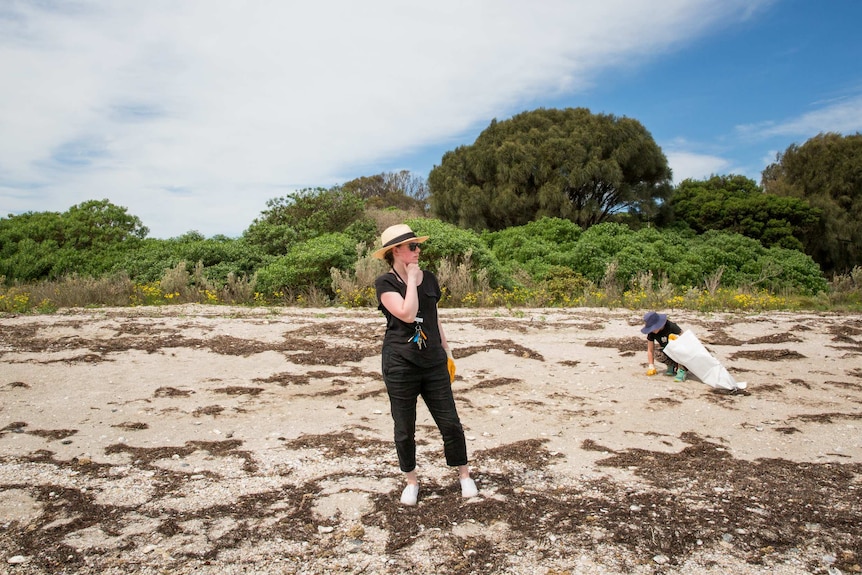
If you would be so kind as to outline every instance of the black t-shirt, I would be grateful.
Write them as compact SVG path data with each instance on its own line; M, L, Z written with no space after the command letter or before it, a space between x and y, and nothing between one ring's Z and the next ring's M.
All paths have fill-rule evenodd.
M421 367L429 367L445 363L447 357L443 348L438 326L437 303L442 295L436 275L424 269L422 283L417 287L419 307L416 318L422 318L421 327L427 338L421 350L417 344L410 341L416 333L416 324L403 322L388 311L381 301L381 294L392 291L398 293L405 298L407 286L398 279L395 274L388 272L375 279L375 287L380 310L387 319L387 329L382 346L390 347L412 363Z
M665 325L659 332L655 333L651 332L647 334L647 340L658 342L660 349L663 349L669 343L669 335L674 334L678 335L682 334L682 329L676 324L668 319L665 324Z

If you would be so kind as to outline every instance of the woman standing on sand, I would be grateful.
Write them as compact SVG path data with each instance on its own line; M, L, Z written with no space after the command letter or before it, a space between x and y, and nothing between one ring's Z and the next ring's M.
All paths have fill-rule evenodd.
M455 405L451 384L454 379L454 363L443 328L438 319L437 306L441 293L437 278L429 271L420 269L418 262L422 244L429 236L417 237L409 226L401 224L387 228L381 235L381 247L372 255L389 263L390 270L376 279L375 286L380 309L386 318L387 326L382 349L382 373L389 397L394 427L394 439L401 471L405 473L407 483L401 495L401 504L414 506L418 501L419 485L416 469L416 452L415 433L417 398L421 395L442 436L446 461L449 466L457 466L463 498L478 495L478 490L470 474L464 433Z

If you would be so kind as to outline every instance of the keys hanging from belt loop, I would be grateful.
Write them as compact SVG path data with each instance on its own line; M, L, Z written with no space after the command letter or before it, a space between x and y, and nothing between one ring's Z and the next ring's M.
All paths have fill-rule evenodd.
M427 341L427 336L422 329L422 326L420 322L415 322L415 331L413 335L408 339L408 344L409 342L416 343L420 350L427 346L426 339Z

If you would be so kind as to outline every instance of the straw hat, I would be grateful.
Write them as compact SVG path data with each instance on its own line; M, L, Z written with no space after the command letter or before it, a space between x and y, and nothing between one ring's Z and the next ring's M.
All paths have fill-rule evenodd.
M375 251L372 256L378 259L383 259L386 252L399 245L412 242L421 243L429 239L429 236L423 236L417 237L410 227L405 224L399 224L388 227L381 235L381 241L382 247Z

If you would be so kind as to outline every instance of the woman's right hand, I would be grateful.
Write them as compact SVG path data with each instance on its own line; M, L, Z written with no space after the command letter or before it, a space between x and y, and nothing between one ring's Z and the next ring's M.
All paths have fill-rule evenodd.
M412 278L414 285L419 285L421 281L422 275L422 271L417 263L410 263L406 265L407 275L407 279L408 283Z

